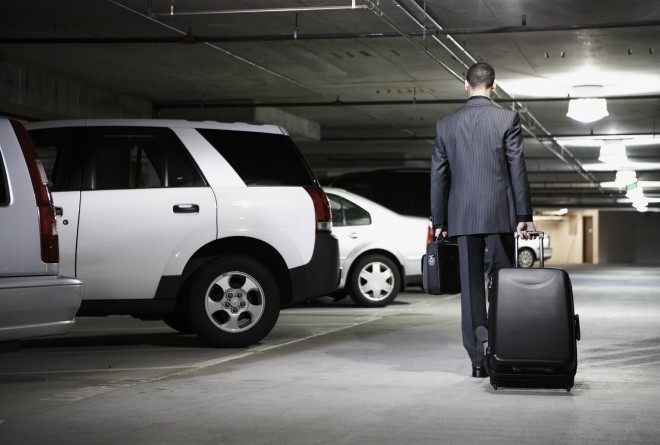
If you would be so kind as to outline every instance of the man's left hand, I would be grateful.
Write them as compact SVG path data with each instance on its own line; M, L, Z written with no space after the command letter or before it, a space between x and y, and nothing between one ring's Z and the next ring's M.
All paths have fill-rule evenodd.
M518 223L517 228L517 232L518 236L524 239L531 239L531 237L528 232L533 232L537 230L533 222L529 221L530 222L522 222Z

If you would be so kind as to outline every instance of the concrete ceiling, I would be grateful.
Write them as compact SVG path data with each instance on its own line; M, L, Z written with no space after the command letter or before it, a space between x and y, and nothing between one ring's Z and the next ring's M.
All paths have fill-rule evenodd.
M24 0L2 2L0 113L29 119L84 117L171 117L197 119L269 121L288 127L319 176L384 167L429 167L436 120L458 108L466 98L461 79L473 61L487 61L497 69L498 104L521 111L526 137L526 156L535 206L540 209L571 208L613 208L633 211L623 189L601 184L614 181L617 169L634 169L651 211L660 211L660 65L660 1L642 0L405 0L307 0L240 1L236 0ZM568 98L586 95L607 98L609 116L588 125L567 117ZM624 140L629 161L618 166L598 161L600 145L605 139ZM582 94L582 85L597 86Z

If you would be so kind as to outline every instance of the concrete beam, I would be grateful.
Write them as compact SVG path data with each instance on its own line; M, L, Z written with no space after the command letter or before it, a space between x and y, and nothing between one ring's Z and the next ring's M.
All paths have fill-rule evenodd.
M272 123L280 126L286 129L293 138L298 139L302 139L318 141L321 136L321 129L320 124L313 122L309 120L292 114L279 109L270 108L255 108L255 118L258 122L265 123Z
M152 107L149 101L100 89L64 76L13 63L1 62L0 67L0 114L15 116L30 120L80 118L152 118Z
M168 119L211 120L225 122L242 122L262 124L271 124L283 127L293 139L305 141L319 141L321 137L321 129L320 124L282 110L273 107L217 108L213 107L207 108L202 106L187 108L166 108L158 110L156 117Z

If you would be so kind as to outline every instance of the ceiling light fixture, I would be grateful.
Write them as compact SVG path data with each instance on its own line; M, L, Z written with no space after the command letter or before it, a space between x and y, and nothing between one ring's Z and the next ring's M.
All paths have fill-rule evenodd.
M590 98L583 99L571 99L569 102L568 111L566 115L567 116L575 120L585 123L589 123L597 121L609 115L607 107L606 99Z
M648 210L648 201L644 195L643 188L637 181L633 183L628 185L627 190L626 197L630 199L634 208L640 212L644 212Z
M599 161L613 166L614 167L620 167L626 164L628 160L625 146L621 140L604 140L600 148Z
M609 115L607 108L607 101L603 98L595 98L601 94L602 85L581 85L572 88L571 92L575 99L570 99L568 109L567 116L580 122L589 123L599 120Z
M632 170L621 170L617 171L615 179L614 184L620 188L625 188L629 185L637 182L636 171Z

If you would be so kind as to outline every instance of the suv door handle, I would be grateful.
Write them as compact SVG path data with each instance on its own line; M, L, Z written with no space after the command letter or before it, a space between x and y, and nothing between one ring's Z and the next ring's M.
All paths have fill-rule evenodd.
M173 212L176 213L199 213L199 205L195 204L179 204L173 206Z

